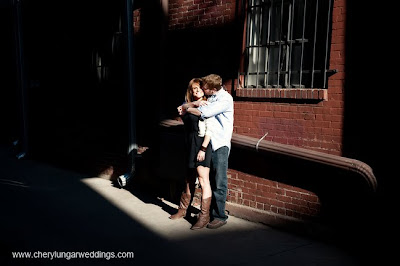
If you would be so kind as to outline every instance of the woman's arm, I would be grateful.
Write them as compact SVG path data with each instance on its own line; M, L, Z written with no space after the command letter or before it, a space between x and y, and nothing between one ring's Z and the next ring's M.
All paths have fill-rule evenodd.
M180 106L181 108L178 107L178 112L183 114L186 112L188 112L197 116L200 116L201 114L201 113L197 108L197 107L206 105L209 103L206 101L201 100L203 101L196 101L188 103L186 103Z
M199 151L197 157L197 159L199 162L204 161L205 157L205 152L206 154L207 147L209 144L211 137L210 135L205 135L204 138L201 149Z
M188 112L194 115L199 116L201 115L201 113L198 109L193 107L190 107L186 109L186 112Z

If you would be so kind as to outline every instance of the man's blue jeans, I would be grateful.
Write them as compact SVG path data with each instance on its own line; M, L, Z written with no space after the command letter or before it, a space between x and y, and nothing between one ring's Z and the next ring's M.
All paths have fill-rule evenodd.
M226 145L212 152L212 166L213 174L214 178L210 180L213 194L212 204L211 206L212 210L211 214L213 218L225 221L229 218L225 213L225 205L227 194L228 187L227 184L227 175L228 165L229 149Z

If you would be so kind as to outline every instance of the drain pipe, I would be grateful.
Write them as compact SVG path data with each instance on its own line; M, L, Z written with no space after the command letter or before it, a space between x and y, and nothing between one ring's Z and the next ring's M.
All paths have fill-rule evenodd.
M130 179L135 175L136 169L136 157L138 148L136 134L136 95L135 91L134 70L134 58L133 35L133 8L134 0L126 0L125 11L125 25L126 29L125 30L126 34L127 54L126 58L127 62L127 82L128 90L129 122L129 126L128 130L129 138L128 152L129 162L129 168L128 172L118 177L117 181L121 187L126 186Z
M363 177L373 192L376 192L377 188L377 181L370 166L363 162L358 160L344 157L311 150L294 146L268 141L261 141L266 135L259 139L254 138L234 133L232 137L232 145L249 149L259 152L270 152L315 162L326 165L328 165L354 172Z
M15 21L14 22L15 29L14 31L15 35L14 35L16 47L17 78L17 83L20 91L21 117L21 123L20 137L22 137L22 149L17 155L18 159L24 158L28 151L28 123L27 100L27 83L26 79L23 49L22 21L22 6L21 0L13 0L14 17ZM14 142L18 144L18 141Z

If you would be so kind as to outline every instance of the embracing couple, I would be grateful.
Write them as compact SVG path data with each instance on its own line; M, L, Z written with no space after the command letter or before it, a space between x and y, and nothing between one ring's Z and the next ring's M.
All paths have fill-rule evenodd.
M201 78L195 78L190 81L185 96L185 103L178 107L178 112L184 122L185 134L185 142L187 157L187 167L191 170L189 175L185 179L185 188L181 196L179 207L177 213L170 216L170 219L177 219L185 217L194 193L195 181L198 178L202 191L201 208L197 221L191 228L194 230L206 227L212 229L218 228L226 224L228 217L225 213L225 204L228 190L227 181L228 159L231 146L231 141L233 130L234 108L232 96L223 88L221 76L215 74L211 74Z

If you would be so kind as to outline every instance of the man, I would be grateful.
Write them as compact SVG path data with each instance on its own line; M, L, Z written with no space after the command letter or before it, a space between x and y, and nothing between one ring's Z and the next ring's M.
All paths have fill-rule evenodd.
M227 179L228 161L231 145L231 141L233 130L234 111L233 98L222 86L222 80L220 76L215 74L211 74L202 78L202 88L205 94L209 96L207 102L193 102L184 104L180 107L178 107L178 111L183 112L189 112L193 114L198 115L204 118L215 116L216 122L212 129L213 133L211 138L212 152L212 168L215 179L212 186L213 200L211 207L212 211L211 215L213 220L207 225L207 228L214 229L218 228L226 224L228 217L225 213L225 206L227 194Z

